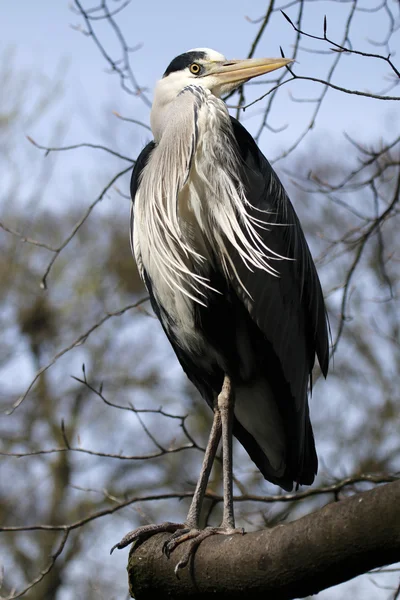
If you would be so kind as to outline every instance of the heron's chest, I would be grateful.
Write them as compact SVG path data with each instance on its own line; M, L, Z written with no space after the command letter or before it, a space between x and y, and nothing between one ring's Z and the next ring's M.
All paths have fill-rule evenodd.
M192 349L197 348L198 352L204 352L206 343L196 325L196 303L207 304L207 295L214 292L208 287L210 264L210 258L205 237L202 221L205 217L199 202L199 186L194 186L193 181L183 187L177 196L175 214L169 214L166 206L160 205L164 210L156 209L143 199L139 191L135 201L134 224L134 254L143 279L145 273L150 282L156 303L159 307L164 326L169 329L182 347Z

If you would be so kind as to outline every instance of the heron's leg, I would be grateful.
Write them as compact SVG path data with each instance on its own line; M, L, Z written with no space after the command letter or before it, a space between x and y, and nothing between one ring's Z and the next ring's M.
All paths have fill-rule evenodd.
M225 375L223 386L221 392L218 397L218 408L221 414L222 434L222 440L223 482L223 519L221 524L221 528L235 530L235 525L233 499L233 478L232 455L232 435L234 407L234 396L231 381L229 376Z
M174 549L183 542L190 540L183 556L177 564L175 568L175 573L187 565L189 560L201 542L208 537L215 534L220 534L229 535L239 533L244 534L243 529L235 529L233 502L233 482L232 455L232 437L234 402L233 392L230 378L226 375L224 379L222 390L218 397L217 405L215 409L215 415L220 415L222 433L223 455L223 479L224 497L223 518L220 527L208 527L203 530L199 530L198 526L194 525L187 529L183 530L177 530L165 544L163 550L168 557ZM191 513L189 509L188 521ZM215 450L219 444L216 443ZM212 460L209 469L211 470ZM209 472L206 479L208 480Z
M214 460L221 436L221 416L217 404L214 409L214 417L211 431L205 452L201 470L193 497L185 523L188 529L198 528L200 523L200 515L203 501Z

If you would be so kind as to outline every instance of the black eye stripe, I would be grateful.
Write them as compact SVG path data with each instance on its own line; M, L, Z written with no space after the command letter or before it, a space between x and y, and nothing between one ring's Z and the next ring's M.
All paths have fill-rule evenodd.
M172 61L166 70L163 77L169 76L168 75L173 72L180 71L188 67L195 62L206 58L206 53L201 51L191 51L180 55L174 59Z

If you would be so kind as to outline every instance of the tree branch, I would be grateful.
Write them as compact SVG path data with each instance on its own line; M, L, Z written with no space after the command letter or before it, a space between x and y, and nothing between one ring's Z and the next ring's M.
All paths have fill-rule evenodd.
M169 534L160 534L152 537L130 553L128 569L131 594L138 600L154 597L163 598L169 597L199 599L211 594L220 598L242 598L246 593L246 600L273 598L279 600L304 597L348 580L372 569L400 561L400 482L397 481L328 505L323 508L296 521L242 536L213 536L203 541L189 567L179 572L179 580L174 573L174 567L183 554L184 544L176 549L169 560L162 554L162 547Z

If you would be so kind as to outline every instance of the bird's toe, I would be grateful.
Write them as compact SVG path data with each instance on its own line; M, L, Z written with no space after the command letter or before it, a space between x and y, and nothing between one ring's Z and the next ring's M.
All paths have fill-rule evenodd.
M163 550L165 555L169 558L171 554L176 548L176 547L184 542L188 542L185 548L183 555L175 566L174 571L177 577L180 570L187 566L191 557L193 556L197 548L204 539L213 535L219 534L226 535L243 534L245 530L228 527L224 527L208 527L202 530L197 528L180 530L175 532L173 536L164 544Z
M169 522L165 522L161 524L153 524L140 527L126 534L119 543L115 544L111 549L110 554L117 548L122 549L126 547L133 542L137 542L141 543L150 537L158 533L163 533L165 532L174 533L178 530L187 530L187 527L183 524Z

